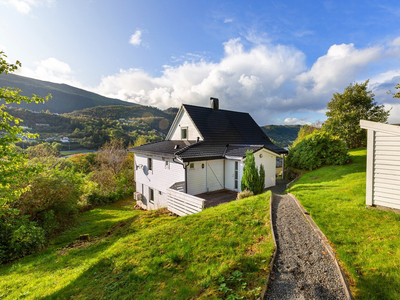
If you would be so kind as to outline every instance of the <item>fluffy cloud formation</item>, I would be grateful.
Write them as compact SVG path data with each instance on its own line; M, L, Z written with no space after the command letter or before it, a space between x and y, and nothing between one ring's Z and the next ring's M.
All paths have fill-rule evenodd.
M142 31L140 30L136 30L134 34L130 37L129 43L135 46L139 46L140 45L142 41L141 37L142 35Z
M57 83L63 83L71 85L78 87L83 87L73 76L73 72L68 64L64 62L60 61L55 58L49 58L35 63L36 67L32 69L26 67L22 67L15 72L16 74L24 76Z
M203 61L193 62L185 62L177 66L165 66L162 76L154 78L142 70L136 69L122 70L117 74L102 78L101 84L94 91L110 97L114 97L146 105L155 105L162 108L173 106L179 106L182 102L203 105L210 96L220 97L222 108L250 111L264 110L273 107L277 101L288 98L287 92L290 88L290 80L306 69L304 61L305 57L302 52L292 47L277 45L258 45L246 52L239 39L232 39L224 44L225 56L217 63Z
M52 0L0 0L0 4L6 5L15 9L20 13L23 14L28 14L31 10L33 6L38 6L44 4L50 4L54 1Z
M326 104L335 92L342 92L351 83L355 81L362 82L370 78L369 88L375 93L377 103L390 105L399 101L386 93L400 82L400 47L397 39L384 45L358 49L352 44L332 45L326 54L318 58L310 68L306 67L304 53L292 46L276 45L269 43L255 44L247 50L239 38L224 43L224 56L217 62L211 62L200 59L188 59L176 62L175 66L165 66L161 75L156 77L141 69L130 68L102 78L99 86L85 89L110 97L146 105L156 106L162 109L170 107L178 107L183 103L205 106L210 96L220 98L220 108L249 112L259 124L306 124L315 122L310 115L322 120L326 108ZM73 76L74 75L69 65L54 58L50 58L37 63L34 69L20 68L19 74L40 79L83 87ZM369 70L378 63L387 69Z
M140 69L121 70L116 74L102 78L101 84L93 90L104 95L146 105L153 105L162 108L188 103L204 106L210 96L220 98L221 108L248 111L261 123L267 123L277 113L303 111L320 112L326 108L326 104L335 92L341 92L351 83L364 77L373 63L392 58L400 53L397 39L386 45L358 49L352 44L334 45L307 70L305 63L305 55L295 47L267 43L254 45L246 51L239 38L224 43L225 56L218 62L209 62L202 60L196 62L186 61L175 66L165 66L161 76L154 77ZM384 76L371 79L370 84L374 91L385 90L388 84L393 89L395 81L399 82L400 71L392 70ZM286 124L300 123L303 121L287 118Z
M297 118L287 118L284 120L284 124L287 125L303 125L308 124L306 125L311 125L311 122L305 120L301 120L300 118L300 120Z

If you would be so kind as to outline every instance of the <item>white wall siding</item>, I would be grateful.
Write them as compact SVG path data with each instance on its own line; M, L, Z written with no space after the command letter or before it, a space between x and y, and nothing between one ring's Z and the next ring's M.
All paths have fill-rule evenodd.
M198 136L202 141L201 135L193 123L186 111L184 111L177 123L176 127L171 130L173 130L171 135L170 140L181 140L181 128L183 127L187 127L188 129L188 134L187 139L190 140L196 140Z
M373 173L372 204L400 209L400 135L395 134L391 134L375 131L374 140L373 157L373 166L372 171Z
M265 172L265 179L264 188L266 188L277 185L276 184L276 155L271 154L270 152L264 149L259 151L258 151L254 154L255 158L256 167L259 169L261 164L263 164ZM261 153L262 157L260 159L260 155Z
M188 194L193 195L224 189L224 159L219 160L201 161L191 162L194 164L194 168L190 168L190 164L187 168L187 184Z
M135 165L139 166L143 166L135 171L136 191L142 193L143 189L143 207L147 209L156 209L167 206L167 199L166 190L176 182L183 181L185 180L185 173L182 165L175 163L168 159L164 160L159 157L152 157L152 170L148 170L147 163L147 156L135 154ZM149 188L154 189L154 200L152 204L149 200ZM166 168L165 164L165 160L169 161L169 168Z

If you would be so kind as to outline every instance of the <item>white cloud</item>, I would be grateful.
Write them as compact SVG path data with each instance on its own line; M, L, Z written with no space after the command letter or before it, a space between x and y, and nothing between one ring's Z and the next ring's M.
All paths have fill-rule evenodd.
M303 125L308 124L306 125L311 125L311 122L303 120L300 120L296 118L287 118L284 120L284 124L287 125Z
M103 77L100 85L92 90L101 94L146 105L153 105L162 108L188 103L205 106L209 97L219 97L221 108L248 111L259 123L266 124L279 113L304 112L324 113L327 103L335 92L341 92L350 84L366 74L371 64L386 59L394 59L393 53L388 53L388 46L376 46L358 49L352 44L334 45L307 70L305 63L305 56L303 52L291 46L254 43L252 48L246 49L239 38L229 40L223 44L225 54L219 62L209 62L202 60L187 60L174 66L165 66L161 76L155 77L139 69L120 70L119 74ZM384 84L391 84L394 89L393 81L397 80L399 72L394 69L387 74L370 81L370 85L374 90L384 89ZM308 124L307 120L296 120L288 118L287 123ZM390 83L385 82L383 78L390 78Z
M0 51L6 52L7 51L7 47L1 44L0 45Z
M15 73L19 75L38 79L58 83L63 83L72 85L78 87L83 87L73 76L73 72L68 64L64 62L60 61L55 58L49 58L39 62L35 62L35 68L22 67L18 69Z
M53 0L0 0L0 4L2 4L15 9L20 13L23 14L29 14L32 8L32 7L41 5L46 4L48 5L54 2Z
M224 18L224 23L229 23L233 22L233 19L231 18L226 18L225 20Z
M146 105L155 105L161 108L172 106L178 106L182 103L188 103L203 105L210 96L219 97L223 108L250 111L264 111L274 106L275 102L285 98L286 86L289 80L305 69L304 54L295 48L280 45L274 46L258 45L246 52L238 39L232 39L224 44L225 56L217 63L201 61L185 62L176 66L165 66L161 77L153 77L142 70L136 69L122 70L117 74L102 78L101 84L93 90L99 93L110 97L114 97Z
M142 31L138 29L139 30L136 30L134 34L130 37L129 43L135 46L139 46L140 45L142 41L141 37L142 35Z

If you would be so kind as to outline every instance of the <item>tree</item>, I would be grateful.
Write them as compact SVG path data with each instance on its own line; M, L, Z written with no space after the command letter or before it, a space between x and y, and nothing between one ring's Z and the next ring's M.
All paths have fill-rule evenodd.
M264 187L265 177L265 171L262 165L260 167L260 175L257 168L255 164L255 159L252 151L247 151L243 169L243 174L241 184L241 189L242 191L246 190L251 191L255 194L259 194L263 191Z
M395 98L400 98L400 91L396 93L392 96ZM399 89L400 89L400 84L399 84L394 88Z
M24 186L20 184L35 174L35 167L28 165L28 161L25 156L15 145L15 143L22 140L20 136L31 137L36 136L29 133L24 133L22 128L18 125L22 120L14 117L6 111L6 104L15 103L19 104L23 101L27 103L37 103L47 101L51 95L44 98L34 95L30 98L25 96L21 96L21 90L16 88L6 87L0 88L0 99L3 99L5 103L0 106L0 192L0 216L4 216L7 213L13 211L9 205L18 198L21 194L29 189L28 185ZM0 74L12 72L18 69L22 64L18 61L14 64L10 64L5 60L6 56L4 52L0 51Z
M324 124L324 129L336 136L345 142L348 148L357 148L366 145L366 131L362 129L359 125L361 119L379 122L386 123L390 112L390 110L386 111L383 105L378 105L374 98L375 95L371 91L367 91L368 79L363 83L357 83L349 85L342 94L338 93L333 94L333 97L327 105L328 110L326 113L327 119Z

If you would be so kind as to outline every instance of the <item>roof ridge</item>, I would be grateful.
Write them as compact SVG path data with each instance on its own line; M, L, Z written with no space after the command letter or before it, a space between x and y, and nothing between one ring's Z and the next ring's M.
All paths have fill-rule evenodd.
M236 111L232 110L222 109L215 110L209 107L200 106L196 105L188 104L181 104L184 106L189 106L197 108L206 109L216 111L223 111L235 113L242 114L246 114L251 115L247 112Z

